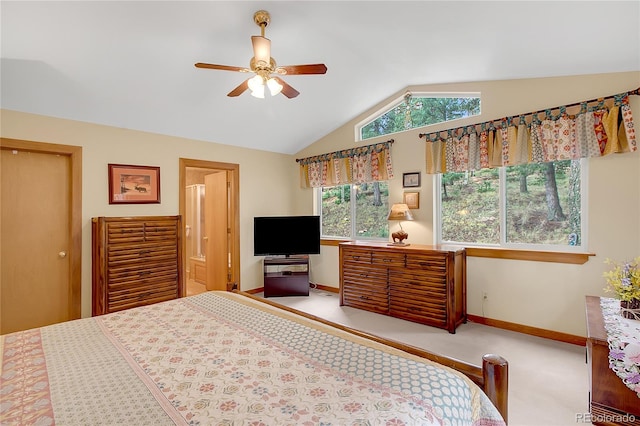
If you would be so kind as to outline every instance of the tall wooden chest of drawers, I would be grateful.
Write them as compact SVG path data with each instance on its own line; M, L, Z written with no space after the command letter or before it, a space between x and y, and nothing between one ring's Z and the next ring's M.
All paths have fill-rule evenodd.
M139 306L161 302L181 297L183 292L181 228L181 216L144 216L142 217L98 217L92 219L92 315L100 315Z
M466 251L462 248L449 248L442 246L413 245L405 246L390 246L384 243L347 242L339 244L340 272L340 304L442 328L454 333L458 325L466 321Z

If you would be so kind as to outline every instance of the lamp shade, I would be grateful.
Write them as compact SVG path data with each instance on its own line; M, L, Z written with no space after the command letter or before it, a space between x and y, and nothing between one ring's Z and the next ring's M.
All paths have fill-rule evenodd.
M386 220L412 221L415 220L407 204L398 203L400 204L393 204Z
M271 41L263 36L251 36L253 47L255 60L261 66L268 66L270 63L270 51Z

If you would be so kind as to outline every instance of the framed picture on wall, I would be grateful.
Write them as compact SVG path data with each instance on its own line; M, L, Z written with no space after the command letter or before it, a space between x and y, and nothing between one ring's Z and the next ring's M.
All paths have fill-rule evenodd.
M403 197L403 203L407 205L409 209L418 209L419 207L419 192L404 192Z
M108 164L109 192L109 204L129 204L160 203L160 168L152 166L124 165L120 164Z
M404 188L415 187L420 187L421 183L420 182L420 176L421 178L420 172L411 172L409 173L403 173L403 186Z

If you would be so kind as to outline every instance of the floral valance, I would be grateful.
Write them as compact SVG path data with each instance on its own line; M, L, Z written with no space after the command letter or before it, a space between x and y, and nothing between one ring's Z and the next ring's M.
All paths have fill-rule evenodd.
M602 156L614 153L632 152L637 150L637 145L631 109L628 100L629 95L639 95L637 90L599 99L586 101L473 125L426 134L418 135L426 140L426 171L430 174L467 171L529 163L534 163ZM570 114L566 111L571 107L579 108L578 112Z
M353 183L360 183L387 180L393 177L391 154L390 148L394 141L390 141L309 157L295 160L300 164L300 183L302 188L335 186Z

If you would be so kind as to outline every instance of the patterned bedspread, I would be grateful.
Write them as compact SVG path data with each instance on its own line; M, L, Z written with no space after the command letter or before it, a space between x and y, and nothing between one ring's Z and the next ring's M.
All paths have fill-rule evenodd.
M117 424L140 425L424 425L439 424L492 426L504 424L497 411L478 387L463 375L434 363L269 306L234 293L208 292L200 295L96 317L1 336L2 365L0 389L0 423L4 425L113 425Z

